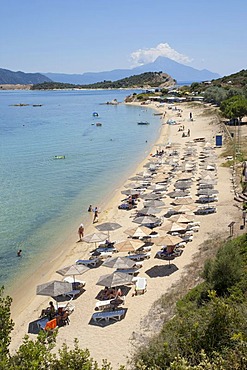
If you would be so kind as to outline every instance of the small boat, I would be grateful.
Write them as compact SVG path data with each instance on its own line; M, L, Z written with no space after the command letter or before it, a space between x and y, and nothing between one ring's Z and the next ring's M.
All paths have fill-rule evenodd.
M97 121L96 126L102 126L102 123L98 122Z
M100 116L99 115L97 112L93 112L93 116L96 117Z
M41 107L43 105L41 104L33 104L33 107Z
M136 124L140 125L147 125L151 124L147 121L141 121Z
M54 159L65 159L65 155L56 155L55 154Z

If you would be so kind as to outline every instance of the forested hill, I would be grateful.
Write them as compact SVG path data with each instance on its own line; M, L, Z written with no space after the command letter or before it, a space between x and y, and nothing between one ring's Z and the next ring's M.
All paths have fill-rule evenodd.
M13 85L18 84L22 85L35 84L46 82L50 82L51 80L47 77L39 73L25 73L20 71L16 72L14 72L10 70L0 68L0 84L5 85L5 84L9 84Z
M76 85L64 83L51 82L45 83L37 84L32 87L33 90L60 89L82 88L93 89L105 89L112 88L110 89L127 88L137 88L166 87L175 86L176 81L167 74L160 72L147 72L139 75L135 75L116 81L104 81L92 84L86 85Z

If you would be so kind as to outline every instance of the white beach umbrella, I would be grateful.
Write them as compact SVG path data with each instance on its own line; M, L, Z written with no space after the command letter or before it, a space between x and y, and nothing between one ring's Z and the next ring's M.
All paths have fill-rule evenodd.
M104 223L103 223L99 225L95 226L96 229L100 231L107 231L108 233L108 238L109 240L109 235L110 231L113 231L118 229L122 227L120 224L113 222L106 222Z
M89 234L83 237L82 240L88 243L95 243L95 249L97 245L97 242L101 242L106 240L108 237L108 235L103 233L91 233L93 234Z
M56 271L59 274L63 276L70 276L72 275L74 279L74 283L75 281L75 275L81 275L90 270L90 268L84 265L78 265L74 264L69 266L63 267L63 268Z
M96 285L104 286L110 288L116 287L119 286L132 284L133 278L134 277L126 273L115 271L114 273L101 276L97 282Z

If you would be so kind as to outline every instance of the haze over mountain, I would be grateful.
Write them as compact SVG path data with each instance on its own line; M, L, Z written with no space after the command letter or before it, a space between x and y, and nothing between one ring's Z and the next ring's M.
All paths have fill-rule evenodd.
M116 81L133 75L137 75L146 72L157 72L161 71L168 74L173 78L179 83L184 82L198 82L215 79L220 77L220 75L207 70L206 69L200 70L194 68L174 61L174 60L164 57L159 56L154 62L144 65L140 66L130 69L116 69L111 71L95 72L89 72L81 74L73 74L51 73L42 73L46 76L54 81L59 82L69 83L76 84L90 84L103 81Z
M13 84L13 85L17 84L24 85L41 83L46 82L51 82L51 80L46 76L39 73L25 73L20 71L16 72L14 72L10 70L0 68L0 84L4 85L5 84Z

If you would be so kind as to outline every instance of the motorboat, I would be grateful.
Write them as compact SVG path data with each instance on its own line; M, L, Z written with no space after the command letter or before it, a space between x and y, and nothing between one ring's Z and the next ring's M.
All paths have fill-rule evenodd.
M151 124L147 121L140 121L136 123L139 125L147 125Z

